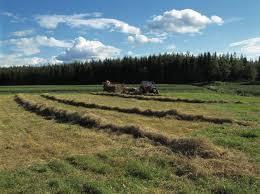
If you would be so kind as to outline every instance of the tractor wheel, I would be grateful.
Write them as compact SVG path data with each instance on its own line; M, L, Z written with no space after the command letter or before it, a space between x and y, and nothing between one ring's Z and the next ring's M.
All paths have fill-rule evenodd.
M145 90L141 87L139 89L140 94L145 94Z
M154 94L158 94L158 90L155 88L153 88L152 93Z

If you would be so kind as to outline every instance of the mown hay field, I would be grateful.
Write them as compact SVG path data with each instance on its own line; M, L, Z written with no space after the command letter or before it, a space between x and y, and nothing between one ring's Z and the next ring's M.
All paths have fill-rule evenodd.
M203 87L187 85L160 85L161 96L156 99L141 99L134 97L112 96L101 93L101 86L34 86L4 87L0 88L0 193L260 193L260 96L241 96L237 94L213 91ZM168 101L163 101L159 98L168 98ZM146 95L144 98L153 98Z

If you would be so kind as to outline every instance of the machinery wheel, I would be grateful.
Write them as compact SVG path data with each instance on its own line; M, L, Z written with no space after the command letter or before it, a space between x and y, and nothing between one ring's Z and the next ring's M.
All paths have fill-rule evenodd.
M152 93L157 94L159 93L157 89L155 88L153 88Z

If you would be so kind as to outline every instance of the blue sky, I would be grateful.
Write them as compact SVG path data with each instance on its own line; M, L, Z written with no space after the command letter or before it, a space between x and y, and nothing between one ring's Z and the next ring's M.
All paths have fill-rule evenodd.
M93 1L79 0L75 1L69 0L0 0L0 65L4 66L30 64L35 65L46 63L61 63L77 60L100 59L116 57L122 57L126 55L140 56L168 52L184 52L188 51L195 54L207 51L222 53L233 52L242 53L251 58L260 57L260 0L254 0L249 1L225 0L212 1L204 0L197 1L193 0L138 0L125 1L119 0L101 0Z

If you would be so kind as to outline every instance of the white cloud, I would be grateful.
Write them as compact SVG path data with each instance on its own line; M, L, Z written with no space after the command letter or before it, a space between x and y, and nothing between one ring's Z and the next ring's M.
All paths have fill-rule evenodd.
M68 41L58 40L52 37L40 36L27 38L11 39L0 42L1 43L11 47L14 52L10 54L0 54L0 66L25 65L33 65L61 63L65 62L78 61L83 61L91 59L102 59L109 58L120 55L121 50L112 46L105 45L99 41L95 41L87 40L83 37L79 37L73 41ZM37 56L29 57L40 52L40 47L44 46L49 47L54 47L67 48L67 50L57 56L54 56L50 58L42 58Z
M79 38L75 39L74 44L71 48L69 48L63 53L57 56L56 59L64 62L79 61L83 61L91 59L101 59L110 58L114 56L116 56L120 53L120 49L108 45L104 45L101 41L96 41L86 40L86 39L82 37L77 37Z
M29 29L29 30L16 31L11 33L12 36L21 37L27 36L33 34L34 32L34 30L33 29Z
M59 23L64 23L75 20L80 19L86 17L87 17L90 15L87 13L83 14L76 14L68 16L66 15L39 15L35 17L36 21L38 22L40 26L49 29L53 29L57 27Z
M40 26L49 29L55 29L60 23L64 23L71 27L79 27L77 28L84 27L88 27L96 29L107 29L111 31L119 31L125 33L134 34L138 34L140 33L140 29L138 27L132 26L122 21L116 19L104 18L85 18L89 16L89 14L75 14L73 15L39 15L35 17L36 21L38 22Z
M17 20L20 18L14 14L10 12L2 12L1 15L6 16Z
M17 15L10 12L1 12L0 15L2 15L8 17L12 19L11 22L16 23L20 22L24 22L26 18L20 17Z
M116 31L127 34L131 34L132 35L128 37L129 42L132 43L158 43L162 42L163 38L158 36L153 38L149 38L145 35L142 34L141 29L135 26L130 25L127 23L120 20L108 18L86 18L90 16L89 14L75 14L73 15L39 15L35 17L36 20L40 26L49 29L56 29L59 24L63 23L69 26L70 27L79 28L86 27L95 29L112 31Z
M135 42L135 38L132 36L128 36L128 42L133 43Z
M67 48L71 46L71 43L66 41L58 40L52 37L42 36L34 36L36 37L25 38L11 39L3 41L2 42L4 45L13 46L13 50L16 52L21 53L26 56L36 54L40 52L40 48L41 46L50 47L54 47Z
M251 56L260 56L260 37L255 37L257 38L253 38L237 42L232 43L228 46L232 47L236 47L239 48L241 52L247 54Z
M127 54L129 56L131 56L135 54L131 51L128 51Z
M16 66L31 65L35 65L52 64L57 64L62 62L58 60L53 57L49 59L46 59L38 57L23 57L23 55L17 54L10 54L8 55L0 55L0 66L3 67Z
M198 12L191 9L178 10L172 9L174 10L167 11L162 14L163 15L154 16L150 22L149 20L149 25L152 30L165 32L170 33L198 33L208 25L211 24L216 24L221 25L224 23L223 19L218 16L211 16L210 18Z
M128 42L131 43L138 43L142 44L147 43L162 43L163 41L163 39L161 38L153 37L155 38L150 38L144 35L140 34L135 34L137 35L129 36L128 37Z
M53 64L57 64L62 63L62 62L58 60L54 57L52 57L49 59L42 58L38 57L32 57L30 58L22 58L23 64L26 65L38 65ZM20 60L20 64L22 64L21 62Z
M221 17L217 16L211 16L211 19L212 23L219 24L217 25L221 25L225 22L224 21Z

